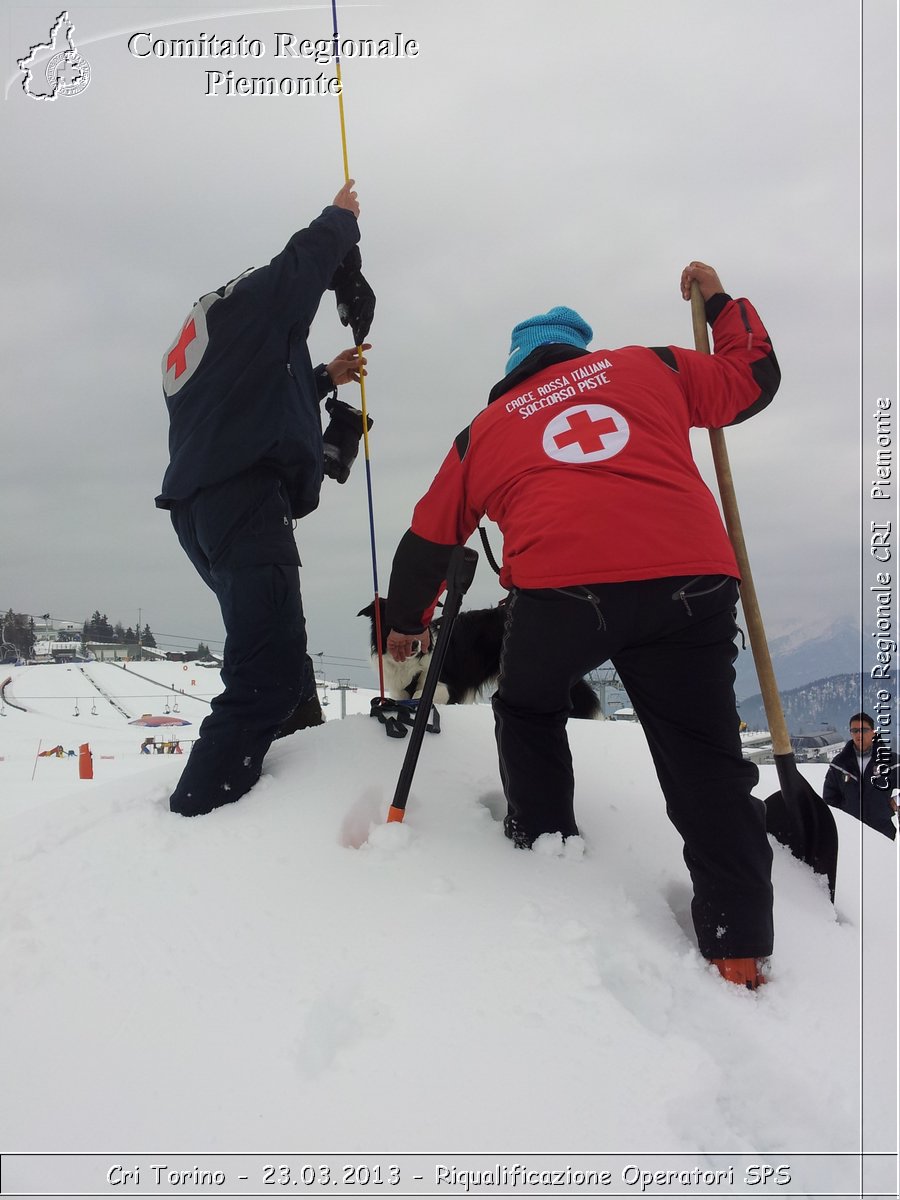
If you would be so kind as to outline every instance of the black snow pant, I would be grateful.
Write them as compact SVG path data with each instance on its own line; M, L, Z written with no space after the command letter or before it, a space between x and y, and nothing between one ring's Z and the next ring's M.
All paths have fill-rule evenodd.
M316 690L314 670L308 655L305 622L300 591L299 564L288 500L282 483L274 471L260 468L195 494L191 499L172 505L171 518L181 544L196 569L219 600L226 633L222 678L225 690L213 700L211 713L203 722L170 802L171 811L188 816L200 815L240 798L259 780L265 756L280 725Z
M508 807L505 831L519 846L528 846L544 832L578 833L574 812L574 776L566 731L571 683L608 660L613 663L644 729L670 818L684 840L684 857L695 888L692 913L700 950L705 957L762 957L771 953L773 938L771 871L772 852L766 835L764 804L750 794L758 779L758 769L742 757L734 689L736 580L726 576L700 576L534 590L515 589L508 602L498 687L493 703L501 775Z

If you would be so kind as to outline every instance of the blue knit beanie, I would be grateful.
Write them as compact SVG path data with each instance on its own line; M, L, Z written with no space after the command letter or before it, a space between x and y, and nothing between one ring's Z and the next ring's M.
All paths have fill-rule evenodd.
M567 307L553 307L547 313L537 315L521 322L515 326L512 332L509 358L506 365L507 374L522 362L533 350L542 345L557 343L568 344L585 350L593 335L592 329L577 312Z

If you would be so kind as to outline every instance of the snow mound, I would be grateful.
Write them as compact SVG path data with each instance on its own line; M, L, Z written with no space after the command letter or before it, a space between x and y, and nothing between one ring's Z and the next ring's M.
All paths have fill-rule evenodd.
M364 715L329 723L274 744L258 787L238 803L192 821L168 813L167 797L184 759L133 757L131 773L70 783L63 795L22 782L2 824L0 945L5 1075L0 1111L7 1146L20 1151L76 1150L108 1145L184 1148L396 1146L396 1103L403 1103L403 1148L596 1147L675 1153L700 1150L857 1152L863 1100L867 1149L888 1148L895 1127L896 847L838 812L842 845L837 905L831 906L823 881L775 846L776 944L768 987L754 994L726 985L698 954L691 929L689 881L639 727L621 723L571 722L581 838L542 837L533 852L516 850L502 834L502 808L490 709L445 708L441 735L426 737L403 823L384 823L405 748ZM775 788L774 769L763 768L759 795ZM825 769L812 766L808 775L818 787Z

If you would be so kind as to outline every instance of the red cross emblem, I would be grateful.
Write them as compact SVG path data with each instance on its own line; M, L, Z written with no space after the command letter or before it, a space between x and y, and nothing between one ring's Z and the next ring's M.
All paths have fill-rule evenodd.
M206 319L206 308L202 299L194 307L185 321L175 342L164 352L161 363L164 393L169 397L173 396L191 379L204 357L209 341L209 337Z
M166 371L171 370L174 365L174 378L178 379L187 368L186 355L187 348L197 335L194 319L190 317L184 326L177 342L168 355L166 361Z
M604 435L616 433L619 427L612 418L602 417L595 420L585 409L572 414L568 420L568 432L552 435L557 448L562 449L577 442L581 450L585 454L604 449Z
M630 434L628 423L620 413L608 406L595 404L568 407L551 419L544 429L542 438L543 450L550 457L560 462L578 464L598 462L612 457L620 452L628 442Z

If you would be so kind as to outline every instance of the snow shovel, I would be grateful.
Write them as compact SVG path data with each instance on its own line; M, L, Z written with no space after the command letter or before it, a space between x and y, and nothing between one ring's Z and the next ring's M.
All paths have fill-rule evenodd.
M797 769L775 677L749 562L723 430L710 428L709 433L718 486L727 530L734 549L742 580L741 600L770 733L780 790L766 799L766 827L775 839L816 872L827 877L831 898L834 902L838 849L838 835L832 811ZM691 302L695 347L700 352L710 354L704 302L697 281L692 281Z
M440 634L435 645L423 687L405 756L387 819L388 822L403 822L405 809L441 670L452 633L454 621L460 610L463 598L473 580L478 560L477 551L456 545L451 552L447 574L447 597L443 611Z

